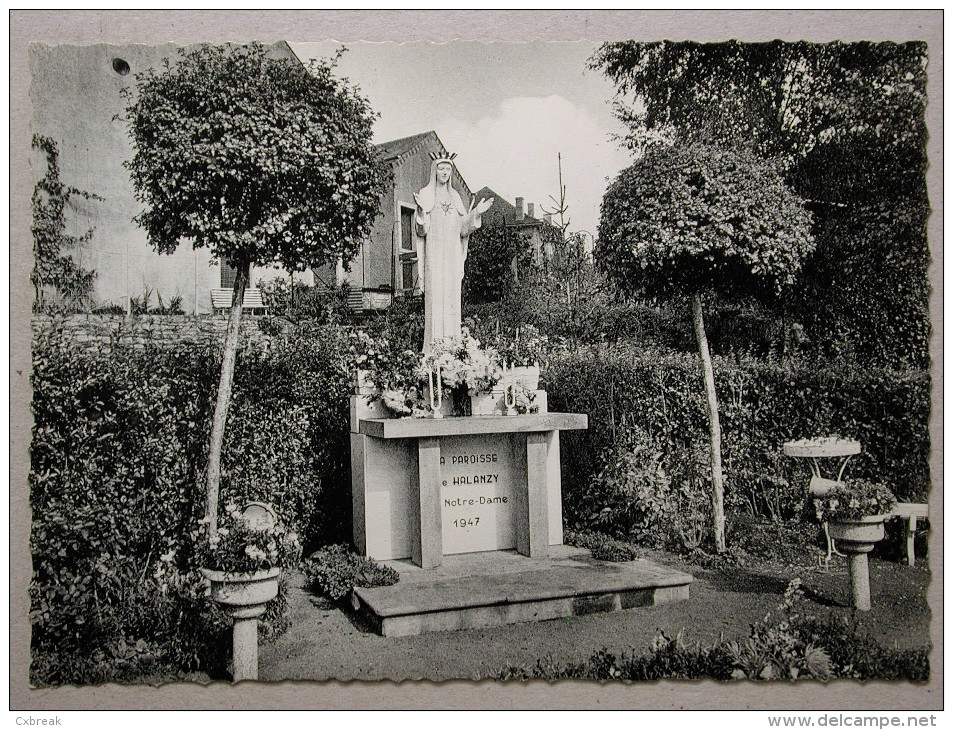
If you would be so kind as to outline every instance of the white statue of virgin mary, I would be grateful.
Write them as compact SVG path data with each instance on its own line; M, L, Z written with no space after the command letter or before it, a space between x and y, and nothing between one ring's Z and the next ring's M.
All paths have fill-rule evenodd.
M485 200L468 209L452 185L453 155L443 157L433 156L428 185L414 195L416 207L415 222L418 235L424 239L423 249L425 306L424 352L429 353L434 340L452 336L459 336L461 332L461 287L470 234L481 226L481 217L492 205L493 199Z

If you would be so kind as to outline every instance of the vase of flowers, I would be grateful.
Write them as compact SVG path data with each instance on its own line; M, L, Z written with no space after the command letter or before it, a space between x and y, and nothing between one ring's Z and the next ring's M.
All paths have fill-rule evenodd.
M536 403L536 389L530 387L521 381L515 379L515 382L507 388L506 395L506 402L512 404L513 409L517 415L522 415L539 412L539 407Z
M369 403L380 402L390 414L396 417L421 417L427 415L426 384L426 373L422 372L422 354L409 350L397 350L384 338L375 339L362 332L357 334L350 348L350 355L357 366L355 386L355 393L367 398Z
M857 479L844 481L833 486L825 493L814 498L817 518L827 525L830 535L842 551L849 555L853 605L860 610L870 610L869 569L867 555L885 535L884 523L896 504L896 499L890 490L880 483Z
M495 349L491 347L483 347L478 340L471 336L468 329L464 327L459 337L450 337L434 340L431 351L425 358L425 366L439 372L439 383L452 405L454 415L472 415L471 397L491 393L502 376L499 357Z
M257 633L258 619L278 593L281 567L293 565L300 557L300 544L295 533L286 529L275 517L273 509L260 503L250 503L243 512L234 504L228 504L220 525L209 533L205 531L206 520L200 520L200 529L195 532L197 557L202 573L209 582L211 596L233 619L233 680L258 679Z

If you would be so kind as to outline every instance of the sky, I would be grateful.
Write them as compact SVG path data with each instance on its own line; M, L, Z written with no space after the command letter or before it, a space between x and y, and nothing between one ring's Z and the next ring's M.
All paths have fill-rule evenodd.
M586 69L587 60L598 46L591 43L559 42L510 43L453 42L449 43L350 43L335 72L357 86L379 116L374 128L375 144L433 130L451 153L457 153L457 167L473 192L487 185L513 204L517 196L535 204L536 216L555 207L553 200L559 198L558 153L562 155L562 170L571 231L597 232L600 203L609 181L632 161L610 136L623 131L610 110L613 87L600 73ZM330 57L342 44L331 42L290 44L300 59Z

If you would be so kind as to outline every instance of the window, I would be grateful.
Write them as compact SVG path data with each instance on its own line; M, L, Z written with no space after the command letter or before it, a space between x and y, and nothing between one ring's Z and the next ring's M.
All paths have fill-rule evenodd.
M400 206L400 287L405 293L412 294L419 284L418 258L414 238L414 208Z
M401 206L400 211L400 247L402 251L415 251L415 247L413 235L413 229L414 209Z
M220 285L222 288L233 289L238 270L225 260L220 260L220 269L221 273L220 280ZM250 287L251 283L249 271L248 283L245 285Z
M412 292L417 286L417 261L402 261L401 264L402 287L405 292Z

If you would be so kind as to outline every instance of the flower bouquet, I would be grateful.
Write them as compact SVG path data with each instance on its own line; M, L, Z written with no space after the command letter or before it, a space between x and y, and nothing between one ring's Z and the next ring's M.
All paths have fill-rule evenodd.
M362 391L370 396L371 401L380 400L389 411L399 417L422 417L426 415L427 398L426 389L426 372L422 370L422 355L410 350L396 351L383 340L376 340L363 333L359 333L357 342L352 348L352 357L358 368L358 385L367 387L368 391Z
M469 407L470 397L491 392L503 375L498 354L493 347L484 348L470 333L468 329L464 327L459 337L450 337L434 340L431 352L421 364L421 375L426 379L429 367L435 373L439 368L440 380L439 387L447 389L452 397L454 415L466 415Z

